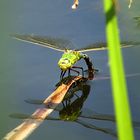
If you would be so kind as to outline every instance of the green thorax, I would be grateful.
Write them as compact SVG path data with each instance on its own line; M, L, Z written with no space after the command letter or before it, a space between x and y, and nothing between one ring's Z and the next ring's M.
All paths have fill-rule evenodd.
M83 58L83 56L80 52L71 50L66 50L66 52L64 52L64 53L60 59L58 63L58 64L61 69L61 70L65 71L72 67L76 62L82 58Z

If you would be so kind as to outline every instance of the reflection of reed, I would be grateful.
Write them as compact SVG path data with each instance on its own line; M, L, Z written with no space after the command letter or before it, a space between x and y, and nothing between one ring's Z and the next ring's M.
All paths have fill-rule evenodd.
M69 121L77 123L87 128L95 130L108 134L112 136L117 137L116 132L111 129L102 127L99 127L91 123L85 121L90 119L93 120L93 119L97 120L110 121L115 123L115 118L113 115L105 114L101 114L88 110L82 108L84 103L86 100L89 94L90 90L90 86L82 82L80 82L75 84L69 89L69 90L67 94L66 94L62 103L63 104L61 104L55 108L56 109L54 110L59 112L59 117L53 117L49 116L46 118L47 120L60 121ZM18 114L11 114L10 117L20 119L25 119L30 117L30 116L26 114L22 114L16 113ZM35 100L29 99L24 101L28 102L26 103L35 104L43 104L43 100ZM140 122L137 122L133 121L134 128L135 127L140 127ZM62 82L67 82L67 78L64 78ZM58 86L62 83L61 82L56 85ZM80 93L81 92L76 93L78 91L83 91Z
M26 138L41 124L44 120L56 107L63 99L65 95L71 86L76 82L83 79L82 77L78 76L76 77L72 77L68 80L67 84L62 83L50 96L43 101L45 107L37 109L31 116L32 117L26 118L26 119L23 123L18 126L6 135L3 139L10 140L22 140Z
M89 123L89 119L94 120L92 119L99 120L115 122L115 117L112 115L104 114L100 114L89 110L83 109L83 105L87 98L89 94L90 90L90 86L86 84L82 81L80 81L76 80L78 81L73 83L71 87L68 91L63 100L62 104L59 104L56 108L53 106L46 106L50 108L50 109L54 109L54 110L59 112L59 116L57 117L53 117L49 116L43 119L57 121L69 121L77 123L87 128L99 131L110 135L114 137L117 137L116 131L108 128L106 128L97 126L91 123ZM10 117L18 119L23 119L35 121L38 120L37 116L32 115L32 116L25 114L15 113L17 114L11 114ZM44 105L44 101L42 100L35 100L29 99L24 101L27 103L34 104ZM62 83L68 84L69 78L71 77L67 77L57 84L58 88ZM140 127L140 122L137 122L133 121L134 128L135 127ZM88 122L85 120L88 119ZM79 92L80 91L82 92Z
M50 117L50 116L46 118L47 120L64 121L68 121L75 122L87 128L93 129L98 131L103 132L107 134L109 134L116 137L116 133L113 130L106 128L99 127L97 126L82 120L82 119L79 118L86 118L93 119L92 116L93 115L94 117L94 114L86 115L86 112L83 112L82 109L83 105L87 98L89 94L90 90L90 86L85 84L82 82L77 83L72 86L69 90L64 99L61 105L60 105L54 110L59 111L59 116L58 118ZM29 116L25 114L11 114L10 117L24 119L25 119L31 116ZM27 103L36 104L43 104L43 101L39 100L34 100L28 99L30 100L26 100ZM77 91L83 91L80 93L76 94ZM97 116L96 119L98 119L99 118ZM100 121L101 119L101 117L99 117ZM59 85L59 84L60 83L56 84Z

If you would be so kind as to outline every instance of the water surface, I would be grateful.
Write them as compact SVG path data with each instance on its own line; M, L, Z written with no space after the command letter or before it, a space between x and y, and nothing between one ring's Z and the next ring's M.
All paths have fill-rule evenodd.
M61 53L49 49L38 47L35 45L17 41L12 39L9 35L13 33L26 34L33 34L64 38L72 41L78 48L100 41L105 41L105 20L102 5L102 1L90 1L92 0L80 1L79 8L75 11L70 10L73 1L53 0L55 1L45 0L36 1L32 0L28 1L26 0L22 1L14 0L12 1L4 0L0 2L0 9L1 23L0 27L1 29L0 64L1 62L0 71L0 107L1 111L0 128L0 138L23 121L21 120L10 118L9 115L13 113L23 113L32 114L38 107L38 105L27 104L24 100L29 99L45 99L55 89L55 85L59 80L60 69L57 66L57 62L61 56ZM86 140L86 139L115 140L116 138L108 134L81 126L73 122L53 121L47 120L27 139L31 140L35 140L55 139L60 138L65 140L76 139ZM84 105L84 107L102 114L114 114L110 83L110 80L94 81L95 80L89 82L91 88L90 93ZM138 41L140 36L140 29L133 17L139 16L139 1L135 1L132 5L131 9L127 9L127 4L124 0L120 5L118 13L119 17L120 32L122 40L127 40ZM139 99L140 101L139 88L139 84L140 78L139 76L127 79L130 102L133 119L140 122ZM139 59L140 51L140 46L123 50L123 53L126 73L140 73ZM103 51L104 52L90 52L86 53L91 57L96 68L100 70L99 76L102 74L109 74L109 68L107 56L107 52ZM115 125L113 123L101 121L87 120L90 123L99 127L115 129ZM135 129L135 138L138 140L140 136L139 129ZM85 66L82 61L77 64Z

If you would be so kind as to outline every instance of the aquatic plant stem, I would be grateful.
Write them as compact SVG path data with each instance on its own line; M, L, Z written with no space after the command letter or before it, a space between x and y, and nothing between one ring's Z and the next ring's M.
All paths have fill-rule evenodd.
M117 123L117 127L119 140L134 140L133 130L131 120L131 115L130 110L128 97L127 92L127 88L126 84L124 71L123 62L120 46L119 32L118 27L116 13L115 8L115 4L113 0L104 0L104 9L106 17L106 32L108 48L109 61L110 67L111 79L113 95L114 105Z

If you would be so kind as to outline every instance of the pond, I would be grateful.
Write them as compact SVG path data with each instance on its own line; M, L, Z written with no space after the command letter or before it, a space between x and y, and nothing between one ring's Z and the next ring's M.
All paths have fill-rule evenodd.
M18 41L13 39L10 35L15 33L22 34L30 34L55 37L67 39L71 41L79 48L98 42L105 42L105 19L102 5L102 1L90 0L83 1L81 0L78 9L74 11L71 8L73 1L55 0L39 0L41 1L27 0L22 1L16 0L9 1L7 0L1 0L0 5L0 18L1 16L0 35L1 40L0 47L0 108L1 112L0 123L0 138L4 137L7 133L18 125L23 122L23 120L10 117L10 115L15 113L32 114L40 106L36 104L30 104L26 102L28 99L34 100L35 99L42 100L49 96L54 91L56 83L59 81L60 72L57 63L62 54L62 53L47 48L39 47L33 44ZM41 126L28 137L28 140L37 140L56 139L58 138L63 140L78 139L84 140L88 139L111 140L118 139L109 133L108 134L102 131L88 128L75 122L45 120ZM129 74L135 74L140 72L139 58L140 52L140 44L132 48L127 48L122 50L126 74L128 75L127 80L128 90L132 114L133 120L140 122L140 112L139 107L140 95L139 93L140 87L139 88L140 76L129 77ZM105 80L97 80L89 81L87 85L90 85L90 92L83 106L83 110L87 110L87 112L95 112L102 114L114 115L112 96L110 83L110 79ZM139 17L139 1L134 1L131 8L129 10L126 1L122 1L118 6L119 26L120 28L121 40L126 41L139 41L140 33L140 29L138 21L136 17ZM95 68L99 69L99 73L97 74L97 78L105 75L109 75L109 64L107 56L107 51L102 51L96 52L87 52L94 64ZM84 119L84 121L99 128L104 128L111 129L110 133L116 131L115 124L109 121L89 119ZM140 136L140 126L134 129L135 133L135 139L139 140ZM77 65L85 66L81 60ZM57 116L54 112L52 115Z

